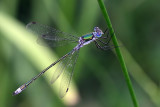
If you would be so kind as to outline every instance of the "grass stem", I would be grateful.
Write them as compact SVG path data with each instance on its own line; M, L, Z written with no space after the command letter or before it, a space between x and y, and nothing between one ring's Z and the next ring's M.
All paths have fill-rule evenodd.
M138 103L136 98L132 84L128 73L124 59L122 55L119 47L117 46L119 46L117 40L116 36L112 27L112 25L106 9L102 0L97 0L101 9L103 15L106 21L108 28L110 32L111 37L112 35L112 40L114 45L118 47L116 49L115 47L116 54L119 60L120 64L122 68L123 73L128 87L130 93L134 106L134 107L138 107Z

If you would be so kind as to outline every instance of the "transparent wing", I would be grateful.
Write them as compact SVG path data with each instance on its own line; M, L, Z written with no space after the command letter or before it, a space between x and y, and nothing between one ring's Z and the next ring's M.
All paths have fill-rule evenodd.
M65 66L65 67L62 78L60 85L60 90L59 94L60 98L63 98L66 94L68 92L70 83L72 78L73 73L76 62L77 59L79 54L79 50L75 51L74 53L67 64L67 66Z
M36 34L37 35L38 35L37 43L41 45L45 45L47 44L48 47L48 45L53 47L67 45L65 44L72 43L78 43L78 40L79 38L70 34L65 33L61 31L60 31L48 26L40 24L36 22L32 22L28 24L27 24L26 28L30 31ZM45 41L45 44L44 43Z
M52 84L57 80L64 70L68 63L72 57L72 54L69 55L62 60L61 61L58 66L54 72L51 80L51 84Z

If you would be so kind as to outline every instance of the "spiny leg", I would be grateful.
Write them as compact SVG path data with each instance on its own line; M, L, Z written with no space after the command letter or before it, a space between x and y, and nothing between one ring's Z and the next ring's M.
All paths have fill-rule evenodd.
M104 50L106 50L104 48L100 46L100 43L99 45L97 41L94 41L97 48Z
M107 35L108 36L104 37L103 36L99 38L107 39L109 35L109 32L108 27L104 32L104 36L107 31Z
M105 45L108 45L109 42L107 42L107 43L99 39L96 40L98 41Z
M106 28L106 31L105 29L104 34L108 31L108 28Z
M98 41L94 41L97 48L100 48L100 45L96 42Z
M100 44L99 45L97 41L94 41L97 48L107 51L105 50L108 50L119 47L119 46L110 45L102 46Z
M109 45L107 46L102 47L105 51L108 50L113 49L118 47L120 46Z
M96 44L96 45L99 49L100 47L102 48L106 47L107 44L108 45L112 37L111 35L109 38L109 32L108 28L104 31L104 35L107 31L107 36L103 37L105 36L103 36L98 39L97 40L96 42L98 41L105 45L105 46L102 47L102 45L101 47L97 42ZM102 40L106 39L107 41L105 42L99 39L104 39ZM108 39L109 40L107 40L107 39ZM99 46L98 47L98 45L99 45Z

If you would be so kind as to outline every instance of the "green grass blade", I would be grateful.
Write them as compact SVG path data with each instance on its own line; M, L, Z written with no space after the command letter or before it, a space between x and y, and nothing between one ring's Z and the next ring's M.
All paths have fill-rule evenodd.
M37 37L28 32L27 31L24 26L19 22L15 20L11 17L2 12L0 12L0 31L6 39L7 40L15 46L16 46L18 50L22 52L32 63L40 72L42 70L53 62L53 58L54 60L58 59L56 56L50 49L36 45L35 40L36 42ZM63 98L63 102L68 105L70 105L77 102L75 101L78 101L79 97L78 92L73 82L70 85L70 90L68 94ZM50 80L53 73L51 72L46 72L44 76L49 85L50 84ZM57 82L53 84L53 86L50 85L53 91L56 91L57 95L58 93L58 85L61 79L61 77ZM51 71L55 71L56 67L53 67L49 70ZM69 101L73 101L73 98L75 102L71 102ZM48 59L52 58L51 60ZM43 62L43 66L42 64ZM27 80L26 81L27 83Z
M138 103L135 95L134 90L132 86L132 84L129 76L128 73L124 60L119 47L115 48L116 53L119 60L120 64L122 68L123 73L128 87L132 100L135 107L138 107ZM105 19L108 26L108 28L112 37L113 44L116 46L119 46L117 40L113 29L112 26L111 22L106 9L103 2L101 1L103 0L97 0L99 4L100 7Z

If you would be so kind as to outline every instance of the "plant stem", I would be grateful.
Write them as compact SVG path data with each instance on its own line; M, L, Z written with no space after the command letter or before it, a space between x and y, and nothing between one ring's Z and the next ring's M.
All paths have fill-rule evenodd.
M119 46L117 40L116 36L112 27L112 25L106 9L102 0L97 0L99 4L100 7L105 19L108 26L109 31L111 36L112 36L112 40L115 47L118 47L116 48L115 49L116 53L119 60L120 64L122 68L123 73L128 87L130 93L134 106L134 107L138 107L138 103L135 95L134 90L132 86L132 84L129 76L128 73L125 62L124 61L124 60L119 47L117 46Z

